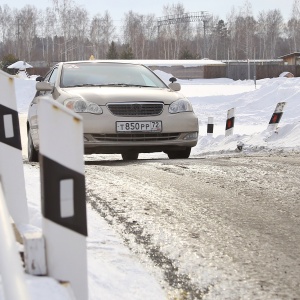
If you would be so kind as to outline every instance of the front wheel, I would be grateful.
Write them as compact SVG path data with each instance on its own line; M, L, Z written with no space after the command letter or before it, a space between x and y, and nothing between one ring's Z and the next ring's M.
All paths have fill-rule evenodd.
M167 152L167 154L170 160L171 159L185 159L189 158L191 150L191 148L189 147L184 150L170 151Z
M122 159L125 161L132 160L137 160L139 155L139 153L133 152L125 152L120 155L122 155Z
M38 152L34 147L32 140L31 133L30 135L30 131L29 129L27 133L28 139L28 161L31 162L36 162L40 161L38 159Z

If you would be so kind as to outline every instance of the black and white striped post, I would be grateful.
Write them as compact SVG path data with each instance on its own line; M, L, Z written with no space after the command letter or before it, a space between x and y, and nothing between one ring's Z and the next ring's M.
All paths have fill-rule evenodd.
M214 118L212 117L208 117L207 132L207 136L213 136L214 124Z
M26 195L24 174L23 165L21 141L18 112L17 110L15 88L15 82L14 77L0 70L0 86L1 88L0 103L0 174L6 198L8 210L13 219L16 224L21 223L28 223L28 212Z
M83 133L82 118L62 105L53 101L43 100L38 104L39 116L38 122L40 141L40 152L39 157L41 177L41 189L43 224L43 232L46 243L47 263L48 275L60 281L69 282L74 293L76 299L88 299L87 270L87 257L86 244L87 228L85 186L83 150Z
M232 108L227 111L227 116L225 132L225 136L228 136L233 134L234 125L235 117L235 110L236 109Z
M284 108L286 104L286 102L281 102L277 103L276 107L269 122L268 129L269 130L276 130L280 121L282 117Z

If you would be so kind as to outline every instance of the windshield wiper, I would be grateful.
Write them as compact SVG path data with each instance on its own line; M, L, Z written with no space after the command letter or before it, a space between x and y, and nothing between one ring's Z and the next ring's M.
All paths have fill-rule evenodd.
M110 83L112 84L107 84L102 86L110 86L125 87L156 87L154 86L140 85L134 84L118 83Z
M65 86L68 87L99 87L104 86L106 85L96 84L76 84L78 85Z
M139 85L134 84L118 83L111 83L109 84L80 84L69 86L65 86L66 88L73 87L108 87L112 86L115 87L150 87L155 88L155 86Z

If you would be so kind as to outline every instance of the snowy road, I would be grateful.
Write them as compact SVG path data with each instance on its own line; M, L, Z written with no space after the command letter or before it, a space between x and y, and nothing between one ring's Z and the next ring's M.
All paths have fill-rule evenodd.
M256 299L300 299L300 201L300 154L293 154L245 156L241 154L236 156L212 157L196 157L186 160L170 160L162 158L143 159L133 162L124 162L117 156L92 158L86 158L86 180L88 200L101 216L105 218L121 235L132 250L161 283L171 299Z

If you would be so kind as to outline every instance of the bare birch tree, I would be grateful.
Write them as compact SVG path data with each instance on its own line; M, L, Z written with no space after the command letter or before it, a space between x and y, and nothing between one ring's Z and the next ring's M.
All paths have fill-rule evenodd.
M86 9L80 8L76 6L73 10L72 15L72 21L73 25L72 28L71 37L73 42L72 55L71 59L74 60L78 59L81 60L88 59L92 53L91 54L91 49L89 49L89 45L90 46L87 42L88 38L88 34L89 22L88 13Z
M300 45L300 0L294 0L292 10L291 18L288 22L287 26L288 30L288 34L290 39L291 48L291 52L299 51Z
M57 35L62 37L62 39L57 39L56 41L58 49L58 60L67 61L69 52L72 48L74 46L69 44L73 41L71 41L71 36L72 18L71 18L74 5L74 0L52 0L53 7L56 17L56 29Z
M40 31L39 35L42 40L42 56L44 60L50 66L51 62L54 62L58 60L56 49L54 42L55 36L57 34L56 29L56 15L53 9L49 7L48 7L42 15L39 21L40 23Z
M163 41L163 47L164 59L178 59L182 45L185 41L189 39L193 34L192 28L190 23L184 22L176 22L173 24L168 24L164 26L160 33L160 37ZM185 14L185 10L183 4L169 5L163 7L163 13L166 18L178 19Z
M25 7L21 9L18 15L18 24L21 24L20 29L21 27L20 36L21 40L22 38L23 44L24 49L21 49L21 56L22 54L24 61L25 59L29 61L31 60L31 55L33 47L34 40L36 36L36 31L38 19L38 12L36 7L30 5L26 5Z
M267 56L268 46L267 48L268 32L268 26L267 13L263 11L261 12L259 12L258 19L257 28L258 54L259 54L258 57L262 58L260 59L265 59Z
M123 35L124 43L130 45L135 57L140 59L147 58L149 54L148 50L152 39L154 36L156 29L155 23L155 19L153 15L143 15L132 12L134 11L129 11L129 13L125 14L125 19L124 24Z
M281 12L277 9L273 9L275 10L270 10L267 14L267 42L268 46L267 57L270 58L276 58L278 42L279 42L281 33L282 33L283 27L283 18Z
M115 37L115 27L113 24L113 20L107 10L102 17L99 13L92 19L90 27L90 36L92 48L93 55L97 58L105 58L111 43Z
M2 8L0 5L0 31L1 37L0 35L0 40L3 46L4 46L4 44L6 49L2 49L2 52L6 51L7 53L11 52L11 50L9 46L11 39L12 38L11 33L13 26L12 22L13 18L12 16L12 12L8 5L4 4Z

